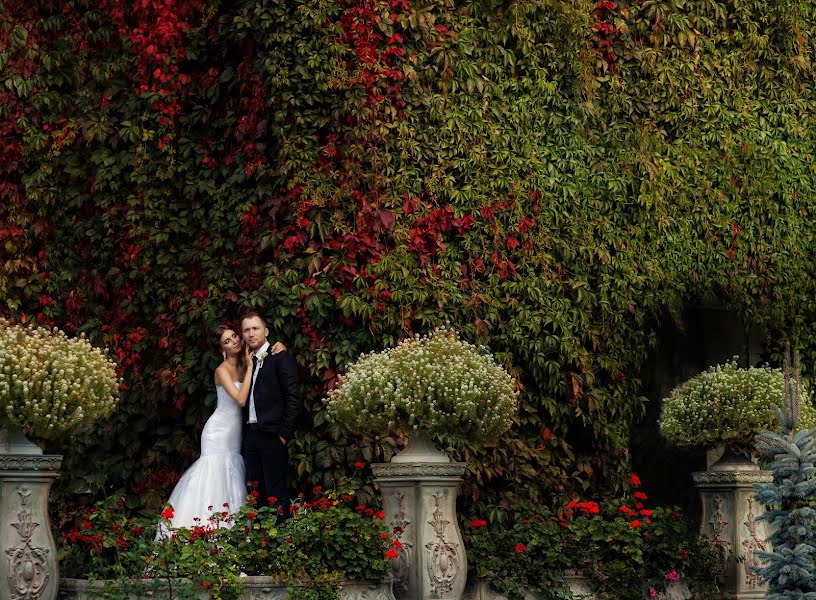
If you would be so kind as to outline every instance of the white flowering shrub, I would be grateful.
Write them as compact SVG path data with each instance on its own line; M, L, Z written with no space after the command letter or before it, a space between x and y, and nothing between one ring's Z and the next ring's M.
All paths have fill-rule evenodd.
M120 380L117 376L115 363L99 349L94 347L84 337L70 338L56 328L52 330L14 325L0 318L0 406L12 422L29 430L34 436L46 439L53 439L94 421L110 413L116 405Z
M737 367L736 358L724 364L712 367L675 388L663 402L659 425L661 433L666 439L678 446L714 447L723 444L742 451L753 449L754 436L765 430L777 430L778 426L772 405L782 406L784 397L784 379L782 371L768 366L744 368ZM804 429L816 427L816 412L807 389L802 388L800 427Z
M422 431L430 435L438 435L475 442L485 442L495 440L510 427L517 407L517 392L514 380L485 347L477 347L459 339L457 333L440 327L428 335L409 338L382 352L364 354L340 377L337 387L330 392L327 401L330 412L353 431L360 433L377 433Z

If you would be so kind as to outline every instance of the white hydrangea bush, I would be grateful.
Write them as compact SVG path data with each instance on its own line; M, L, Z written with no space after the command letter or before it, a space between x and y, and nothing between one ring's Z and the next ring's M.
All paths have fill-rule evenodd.
M459 339L456 332L439 327L430 334L405 339L396 346L377 353L364 354L338 378L338 384L326 398L331 415L355 432L381 434L397 431L404 433L420 430L430 435L436 435L483 443L495 440L511 427L518 400L516 382L495 359L486 347L473 345Z
M713 447L723 444L743 451L752 449L754 437L762 431L779 429L772 405L782 406L784 397L784 378L782 370L765 366L745 368L739 368L735 358L723 364L711 367L677 387L663 401L659 425L661 434L676 446L701 447ZM798 426L803 429L816 427L816 412L807 389L803 386L801 400L801 417Z
M32 435L45 439L55 439L109 414L116 406L120 381L116 372L116 365L103 351L91 345L85 337L71 338L58 329L25 327L0 319L0 406L12 422L30 431Z

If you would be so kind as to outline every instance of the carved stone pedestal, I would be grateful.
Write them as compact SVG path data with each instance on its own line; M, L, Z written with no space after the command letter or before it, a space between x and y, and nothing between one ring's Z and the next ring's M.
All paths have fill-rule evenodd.
M54 600L57 595L59 580L55 543L51 533L48 511L48 497L51 485L56 476L62 461L62 455L43 455L41 450L23 437L21 433L0 427L0 598L14 600Z
M456 497L466 467L465 463L444 462L425 455L426 462L412 462L404 452L396 456L401 458L390 463L372 464L375 480L382 490L387 523L397 532L396 537L402 544L398 557L394 559L394 594L397 599L461 599L466 582L467 568L465 551L456 515Z
M753 567L762 563L755 554L757 550L770 550L767 522L757 521L757 517L764 512L764 507L754 500L753 484L772 482L771 471L761 471L757 465L747 460L740 461L731 457L714 464L709 471L693 473L693 480L700 496L702 507L701 532L715 544L740 557L741 562L731 562L723 598L734 600L757 600L766 598L766 586L760 585L758 575L754 574Z

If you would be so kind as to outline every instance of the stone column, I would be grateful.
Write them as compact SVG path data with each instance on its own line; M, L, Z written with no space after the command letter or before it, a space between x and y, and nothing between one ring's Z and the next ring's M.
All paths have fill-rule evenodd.
M466 467L465 463L441 462L413 462L402 452L390 463L372 464L375 481L382 489L386 519L402 545L397 558L393 560L394 594L397 599L460 599L464 590L467 574L466 554L456 515L456 497Z
M747 460L736 460L732 457L724 459L712 466L710 471L693 473L693 479L701 500L702 508L701 533L710 539L712 543L741 558L741 562L732 562L729 567L724 595L728 600L764 600L766 596L766 586L760 584L759 577L752 568L761 565L762 561L756 555L757 550L770 551L768 524L764 521L757 521L757 517L764 512L764 507L754 500L754 483L770 483L773 479L771 471L763 471L755 464Z
M20 431L0 430L0 528L0 598L32 600L54 600L57 595L59 580L57 556L48 513L48 497L51 485L58 473L62 460L61 455L43 455L42 450L24 438Z

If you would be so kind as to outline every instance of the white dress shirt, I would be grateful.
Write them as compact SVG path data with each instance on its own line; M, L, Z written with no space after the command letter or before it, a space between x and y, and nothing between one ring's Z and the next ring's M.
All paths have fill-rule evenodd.
M259 359L255 366L252 379L252 391L249 400L249 416L248 423L258 423L254 399L254 386L261 366L261 362ZM255 354L256 357L264 352L269 350L270 344L268 340Z

